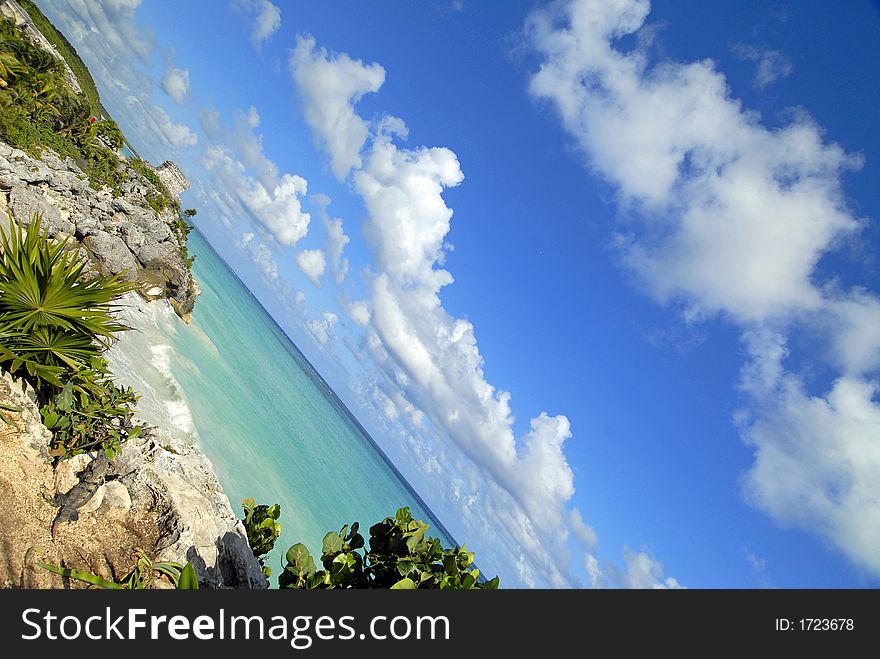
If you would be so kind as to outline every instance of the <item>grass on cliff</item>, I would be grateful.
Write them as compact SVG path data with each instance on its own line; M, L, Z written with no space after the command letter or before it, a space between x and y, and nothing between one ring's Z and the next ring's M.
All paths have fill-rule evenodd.
M8 19L0 19L0 139L38 159L43 151L49 149L63 158L72 158L88 177L91 187L98 190L106 185L116 197L123 194L122 187L131 177L139 177L146 185L145 204L158 214L172 208L180 217L180 203L170 192L149 163L140 158L122 159L118 154L126 139L113 119L95 121L94 117L102 109L93 80L81 61L64 38L34 6L32 16L42 31L64 53L64 43L72 53L68 58L85 92L85 96L78 95L67 85L62 64L51 55L34 44ZM188 226L181 217L172 227L179 243L181 255L189 268L193 262L186 249Z
M121 166L116 150L121 147L124 137L112 119L94 121L89 102L85 97L75 93L66 81L62 63L33 43L7 18L0 21L0 138L39 159L43 150L50 149L63 158L72 158L85 171L93 188L109 187L117 194L121 194L120 187L126 178L125 168Z
M35 3L30 0L18 0L19 5L26 11L36 26L52 45L57 49L73 72L88 102L92 115L98 117L103 116L109 118L109 114L101 103L97 87L88 69L74 48L61 32L56 29Z

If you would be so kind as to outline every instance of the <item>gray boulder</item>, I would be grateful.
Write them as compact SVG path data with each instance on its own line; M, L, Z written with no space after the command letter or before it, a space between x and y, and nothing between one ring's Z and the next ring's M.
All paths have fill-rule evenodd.
M159 553L164 559L192 563L203 588L266 588L267 582L249 546L242 522L235 515L210 462L200 450L174 438L171 434L157 429L149 429L143 436L129 441L113 465L113 471L121 476L119 480L129 493L133 507L147 504L160 512L161 535L167 544Z
M75 232L75 224L69 220L69 215L62 212L57 205L50 200L37 188L25 186L15 186L11 191L9 197L9 207L14 217L21 225L28 226L35 214L42 216L42 224L50 236L54 236L60 233L71 235Z
M172 260L179 248L175 243L170 241L158 242L147 240L136 252L139 261L146 266L160 262L164 265L167 262Z
M98 263L102 271L108 274L117 274L125 272L124 278L131 281L137 281L138 262L120 237L110 235L104 231L97 231L97 233L87 236L83 240L83 244Z

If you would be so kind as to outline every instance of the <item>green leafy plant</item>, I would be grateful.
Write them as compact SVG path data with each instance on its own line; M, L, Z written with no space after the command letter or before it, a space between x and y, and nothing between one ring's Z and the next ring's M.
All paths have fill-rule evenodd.
M86 262L64 244L51 241L42 230L40 217L35 215L27 229L23 229L10 219L9 230L0 233L0 364L15 374L25 372L40 382L63 387L61 379L89 366L93 358L99 357L115 333L128 329L113 318L116 298L134 287L117 275L96 277L87 281L81 277Z
M194 570L190 562L185 565L171 561L156 561L150 558L143 549L137 549L135 565L127 574L117 581L110 581L93 573L74 569L56 566L44 563L38 563L42 568L60 576L74 579L103 589L126 590L140 590L149 589L159 579L166 579L177 589L199 589L199 584Z
M473 566L475 555L464 546L446 550L439 539L425 536L429 526L422 521L414 519L408 508L400 508L394 517L388 517L370 528L369 551L366 547L357 523L344 527L338 532L331 532L324 536L321 560L324 570L319 570L307 548L300 542L287 551L285 569L279 576L279 587L299 589L343 588L399 589L498 589L499 578L481 582L479 570Z
M59 52L73 71L89 105L93 116L109 115L101 104L96 85L90 73L72 45L67 40L51 23L31 0L19 0L19 4L30 16L35 25Z
M49 453L58 459L94 450L103 450L110 459L114 458L124 442L137 436L141 430L131 425L131 409L138 399L133 389L117 387L109 377L107 362L102 355L114 333L128 329L113 318L117 298L133 286L116 276L85 279L82 274L85 261L63 243L51 241L41 229L41 219L36 215L25 230L10 220L9 230L0 234L0 365L15 375L26 377L39 393L43 422L53 434Z
M60 458L102 449L111 461L119 452L123 443L140 435L141 427L131 425L131 407L137 403L138 397L132 388L123 388L116 385L106 376L106 363L102 358L95 361L95 369L79 373L77 379L68 381L57 395L40 409L43 423L53 434L48 453L53 457Z
M277 522L281 512L280 504L269 505L256 505L252 498L248 498L243 501L243 508L245 515L243 521L249 543L254 556L260 562L264 575L268 578L271 574L271 569L265 565L261 557L271 552L282 529L281 524Z

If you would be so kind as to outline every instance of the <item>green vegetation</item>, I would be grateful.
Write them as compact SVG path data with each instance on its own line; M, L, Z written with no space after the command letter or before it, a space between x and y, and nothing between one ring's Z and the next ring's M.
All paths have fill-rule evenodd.
M103 354L115 333L129 329L112 318L117 298L134 287L119 276L98 276L87 279L83 276L84 258L64 243L52 241L42 229L40 217L35 216L26 230L10 219L9 231L0 231L0 365L14 375L25 378L36 390L44 422L53 433L50 453L58 459L101 448L112 459L123 442L141 432L131 426L131 408L138 398L130 388L120 388L111 381Z
M96 117L109 117L109 113L102 106L96 85L90 73L72 45L68 41L54 26L31 0L19 0L19 4L28 14L38 29L59 52L73 72L87 100L92 115Z
M155 188L155 193L147 194L147 203L158 213L167 208L173 208L179 212L179 202L173 197L150 164L146 161L140 158L134 158L128 161L128 166L148 181Z
M39 158L43 150L50 149L63 158L69 157L79 164L96 190L106 185L118 196L127 175L116 152L125 140L112 118L96 122L88 100L74 92L66 82L62 63L34 44L7 18L0 21L0 137L11 145Z
M420 520L415 520L408 508L400 508L393 518L386 518L370 528L369 550L367 550L357 522L336 532L331 531L324 536L321 560L324 570L318 570L315 562L305 545L299 543L290 548L286 555L287 564L279 577L279 587L297 589L363 588L372 589L497 589L499 584L498 576L489 581L480 582L480 571L473 566L474 554L464 548L444 549L439 539L425 536L429 526Z
M178 241L179 253L186 264L187 268L191 270L193 262L197 256L189 254L187 245L188 241L188 236L193 227L184 218L184 216L190 218L195 215L194 209L188 209L183 214L178 216L177 220L172 224L172 228ZM187 214L192 210L194 214Z
M192 218L196 216L197 214L197 210L192 208L189 208L184 211L184 216L188 218Z
M185 566L173 561L154 561L141 549L137 549L137 561L130 571L117 581L110 581L93 573L41 563L38 564L43 568L62 577L75 579L103 589L116 589L141 590L150 588L157 580L166 579L177 589L199 589L199 584L192 566L189 562Z
M33 43L8 19L0 19L0 139L38 159L46 148L52 150L62 158L72 158L83 170L93 188L109 187L115 196L122 195L122 186L131 176L138 175L153 187L146 195L147 205L158 213L167 208L179 209L179 202L173 197L148 163L137 157L126 163L117 153L125 143L125 138L115 121L109 118L100 119L104 114L93 80L71 46L32 3L24 3L37 26L59 50L71 66L86 96L77 95L67 83L62 63Z
M271 552L281 532L281 524L276 521L280 516L281 510L280 505L255 505L253 498L247 498L242 503L245 515L243 520L249 544L255 557L261 565L264 575L268 578L271 574L271 569L265 565L262 557Z

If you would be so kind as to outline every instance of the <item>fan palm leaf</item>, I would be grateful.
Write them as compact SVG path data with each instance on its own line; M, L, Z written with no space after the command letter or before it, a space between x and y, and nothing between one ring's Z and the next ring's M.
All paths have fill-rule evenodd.
M0 362L12 361L13 371L24 366L30 374L54 383L53 378L41 376L39 366L49 367L49 376L57 368L73 371L86 367L92 358L99 356L115 333L129 328L114 319L113 312L119 307L115 303L119 296L134 287L117 276L99 276L89 280L83 280L84 260L75 252L67 248L66 242L52 242L42 230L40 217L35 216L25 230L10 220L10 230L0 232Z

